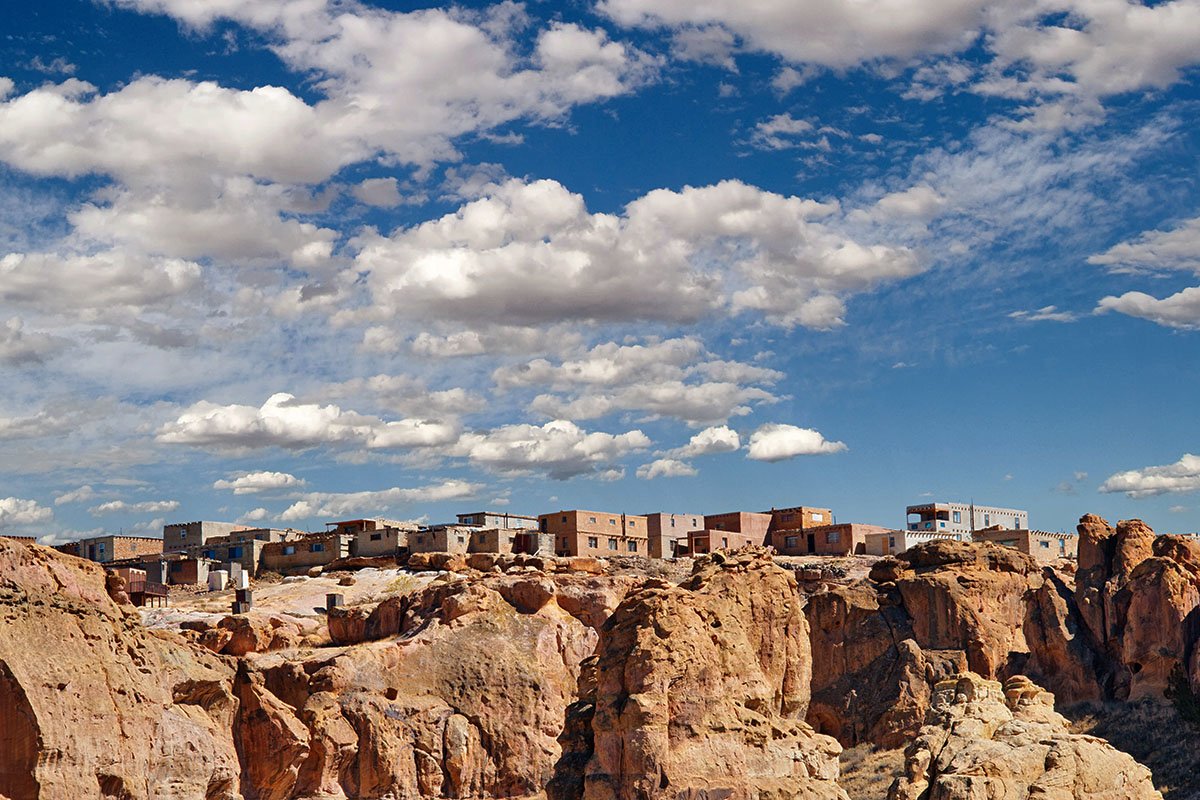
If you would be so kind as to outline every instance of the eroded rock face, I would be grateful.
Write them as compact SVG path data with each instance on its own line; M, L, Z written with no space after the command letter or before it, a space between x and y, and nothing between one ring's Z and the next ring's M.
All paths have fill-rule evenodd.
M110 596L102 567L37 546L0 539L0 794L14 800L55 797L79 799L238 798L239 767L231 734L237 702L231 691L232 668L225 662L188 644L177 635L145 630L132 610L120 607Z
M516 797L538 794L548 783L561 753L558 739L568 705L576 700L581 661L592 654L599 635L558 604L559 590L588 579L565 576L496 576L440 581L412 594L387 599L368 613L358 609L338 610L330 622L340 640L356 639L356 644L301 663L273 653L246 658L245 676L239 676L239 694L255 708L240 721L241 742L276 741L277 762L243 773L247 797L286 798L323 794L370 798L389 796L423 798Z
M1052 797L1057 798L1102 798L1106 800L1158 800L1162 795L1152 785L1150 771L1100 738L1069 733L1067 720L1054 711L1054 697L1021 675L1011 678L1002 685L968 672L937 684L926 725L906 751L905 775L892 785L888 800L971 800L978 798Z
M839 745L832 738L815 733L803 720L810 700L811 662L807 625L793 574L772 564L762 552L742 551L735 555L698 560L696 573L680 587L654 580L626 598L603 628L596 658L583 681L584 695L574 710L579 721L591 718L590 725L573 725L575 731L592 742L569 741L564 747L568 773L574 764L574 779L554 785L554 796L607 800L634 798L845 798L837 783ZM582 776L576 767L589 752Z

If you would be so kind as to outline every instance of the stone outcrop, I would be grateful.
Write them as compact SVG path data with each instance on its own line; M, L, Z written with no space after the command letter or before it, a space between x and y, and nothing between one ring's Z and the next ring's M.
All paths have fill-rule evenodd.
M1014 676L1003 684L968 673L937 683L927 723L916 740L906 750L905 776L896 780L889 792L889 800L971 800L975 798L1098 798L1102 800L1159 800L1162 796L1152 785L1150 771L1100 738L1068 732L1068 721L1054 710L1054 698L1023 676Z
M587 578L535 575L442 579L413 594L389 598L373 608L335 609L330 616L331 638L351 645L299 663L280 653L248 657L237 685L245 713L239 724L241 743L275 741L274 761L262 769L246 767L242 786L248 797L284 798L326 795L357 797L524 797L544 789L561 754L558 738L568 705L576 699L581 662L593 652L599 634L558 603ZM616 600L599 591L599 598L580 604L590 610Z
M240 657L249 653L285 649L298 646L303 639L303 631L297 623L274 617L265 618L237 615L224 617L213 626L202 622L189 624L188 629L198 632L196 639L200 645L216 653Z
M1121 700L1163 696L1174 670L1187 671L1187 663L1200 636L1200 545L1193 540L1172 536L1158 536L1140 520L1122 521L1114 528L1097 515L1087 515L1080 520L1079 567L1076 579L1075 601L1095 655L1095 670L1106 697Z
M569 717L558 781L551 788L551 796L606 800L633 798L843 798L845 793L836 785L840 747L834 739L816 733L804 720L810 697L811 655L801 597L793 574L776 566L759 550L697 560L695 575L681 586L652 580L625 599L602 629L597 655L583 677L581 699Z
M101 566L33 545L0 539L0 795L16 800L47 798L147 800L151 798L203 798L231 800L238 797L239 767L232 735L237 702L231 691L232 668L218 657L193 647L178 635L145 630L133 610L114 603Z

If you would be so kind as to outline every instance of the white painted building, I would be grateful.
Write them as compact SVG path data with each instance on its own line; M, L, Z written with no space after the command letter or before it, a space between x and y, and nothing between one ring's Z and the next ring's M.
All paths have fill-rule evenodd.
M964 534L963 538L969 541L972 534L976 531L996 526L1015 530L1028 529L1028 513L1022 510L979 505L972 503L937 502L908 506L906 510L907 517L906 530L917 531Z

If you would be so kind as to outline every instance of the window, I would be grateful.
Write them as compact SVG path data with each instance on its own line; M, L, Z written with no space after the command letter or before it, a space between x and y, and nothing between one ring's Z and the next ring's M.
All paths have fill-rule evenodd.
M629 540L627 544L627 548L628 552L638 552L637 540Z
M105 543L101 542L97 544L97 548L99 552L103 553L105 550Z
M216 556L215 550L207 550L203 552L205 558L215 560Z
M425 540L425 536L418 536L417 539L417 544L420 545L424 544Z
M382 540L382 533L374 533L370 535L370 541L378 541Z
M889 549L894 549L896 545L896 540L894 536L888 536L889 544Z
M461 545L465 543L465 540L463 536L457 536L457 543Z
M310 552L322 552L326 549L324 543L318 543L313 543L310 548Z
M608 550L618 550L618 540L615 538L608 538Z
M568 547L568 538L566 537L561 537L561 547L565 549L566 548Z
M283 555L293 555L295 552L295 547L291 545L283 547Z
M1042 548L1047 548L1047 550L1050 546L1050 542L1044 540L1039 542L1039 543Z
M826 542L830 544L840 543L840 531L829 531L826 535Z
M824 514L819 512L813 512L812 517L813 521L820 522L824 522Z
M609 525L615 525L617 524L615 518L611 518L607 521Z
M179 538L182 539L186 539L187 537L187 531L185 530L180 532L179 533Z
M984 522L983 524L985 528L990 526L990 514L984 514Z
M961 511L953 511L953 522L957 523L961 523Z
M798 536L789 536L785 538L785 547L789 549L798 547Z
M169 571L173 573L182 571L183 565L181 561L175 561L170 563Z
M697 519L693 518L691 523L693 528L697 528Z
M566 523L568 522L568 518L565 514L561 517L561 521L562 523Z
M597 520L595 516L590 516L589 519L589 523L592 524L596 524Z
M723 536L722 541L722 548L728 549L728 538Z
M231 559L240 559L243 555L243 548L239 546L240 547L230 547L228 550L228 557Z
M634 520L628 520L628 526L629 528L633 528L637 525L636 524Z
M670 527L675 527L675 521L674 517L671 517L670 522Z
M598 537L587 537L587 546L592 549L598 549Z
M787 522L793 520L794 514L791 513L781 514L781 521Z
M944 528L946 527L946 523L944 521L940 521L942 522L939 522L939 528Z

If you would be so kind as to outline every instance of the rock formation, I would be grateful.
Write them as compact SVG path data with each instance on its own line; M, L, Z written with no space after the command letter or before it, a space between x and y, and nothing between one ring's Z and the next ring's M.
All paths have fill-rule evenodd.
M42 548L0 538L0 795L16 800L47 798L146 800L164 798L237 798L239 768L232 735L237 702L231 691L232 667L216 656L188 645L179 635L146 631L132 608L119 606L109 595L105 572L101 566Z
M519 797L536 794L547 784L561 753L558 739L568 705L575 700L582 661L594 651L598 633L585 623L606 616L599 610L618 601L626 581L606 582L587 592L589 577L530 575L442 579L413 594L389 598L372 609L336 609L330 616L331 638L344 645L299 663L279 653L248 657L237 685L247 711L239 727L243 741L275 741L279 760L243 773L243 789L248 797L283 798L342 793L350 797Z
M809 701L811 662L807 627L794 575L772 564L762 552L742 551L730 556L717 555L698 560L696 573L680 587L653 580L625 599L602 630L597 656L584 680L573 729L578 738L563 745L567 758L551 795L599 800L646 798L843 798L845 793L836 785L838 743L816 732L803 721Z
M1003 683L986 680L970 672L937 684L926 725L906 751L905 774L892 785L888 800L968 800L972 798L1098 798L1102 800L1159 800L1162 796L1152 785L1150 771L1097 737L1069 733L1067 720L1054 711L1053 697L1022 676L1016 676Z
M415 591L328 613L328 640L283 620L234 615L217 623L185 622L182 635L143 628L122 583L95 564L32 545L0 539L0 800L54 797L119 799L294 800L313 797L506 798L549 796L552 800L845 798L837 785L839 741L900 746L918 737L907 776L893 796L959 798L1021 784L1115 798L1144 796L1145 773L1097 739L1070 736L1040 690L1018 675L1027 674L1065 699L1121 699L1200 689L1200 544L1180 537L1157 537L1138 520L1111 527L1097 516L1083 518L1078 574L993 545L940 541L876 563L868 579L813 569L789 572L758 548L703 557L680 585L595 559L423 555L415 567L450 569ZM994 680L1009 681L1006 706Z

